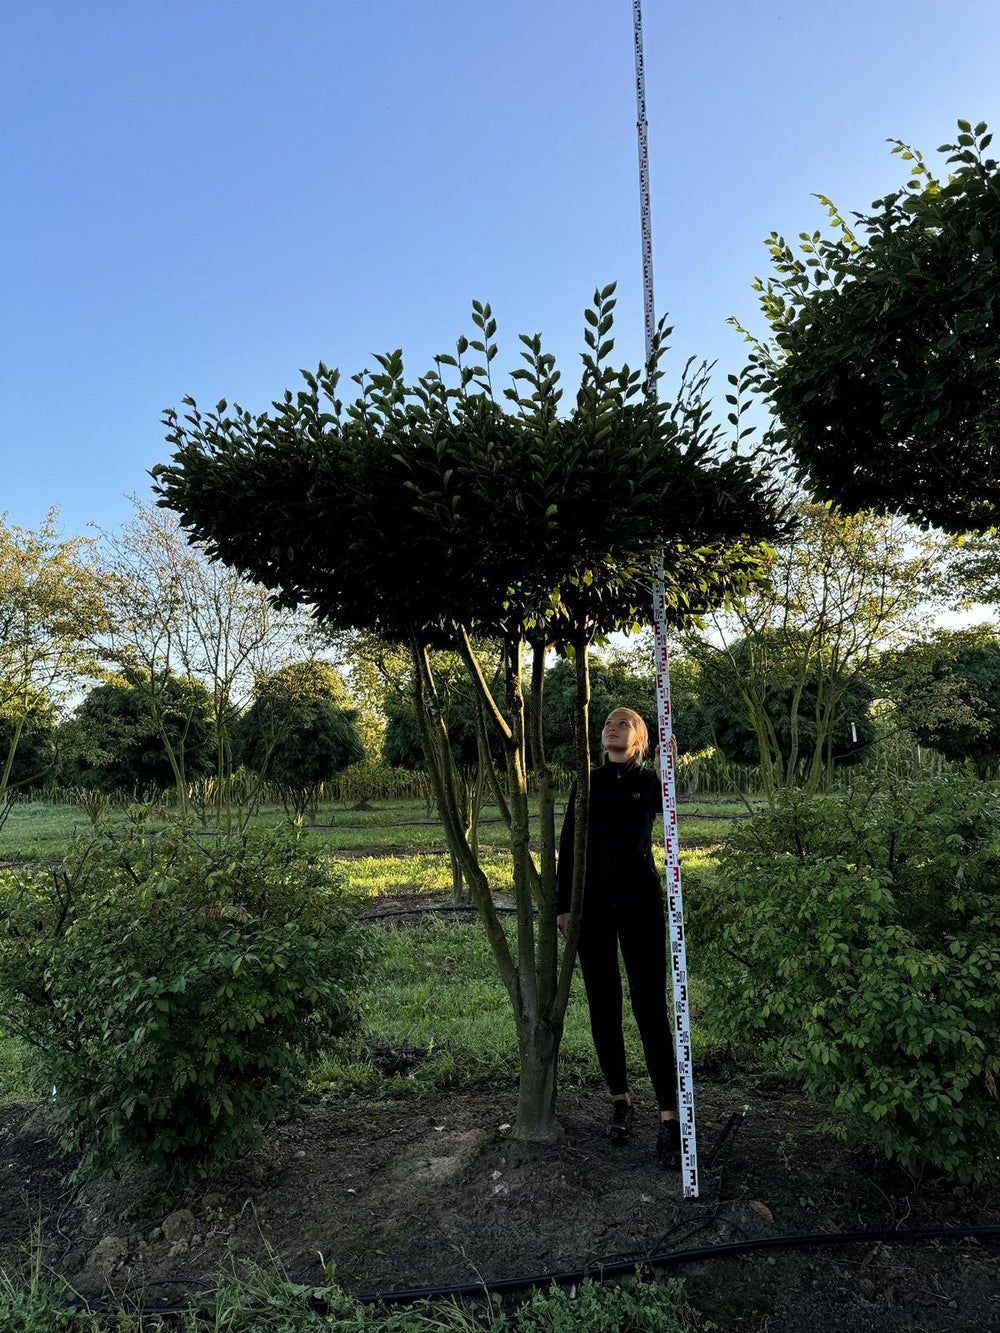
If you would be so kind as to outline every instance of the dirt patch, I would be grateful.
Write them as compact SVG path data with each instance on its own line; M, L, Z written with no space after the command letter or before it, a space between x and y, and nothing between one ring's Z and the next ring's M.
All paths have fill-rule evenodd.
M1000 1192L911 1178L859 1143L841 1143L815 1128L822 1112L789 1090L755 1091L702 1077L698 1085L698 1121L703 1168L700 1199L683 1200L678 1176L659 1171L654 1157L655 1112L647 1097L639 1102L636 1134L626 1146L614 1149L602 1135L606 1096L592 1087L563 1089L559 1105L565 1136L552 1147L527 1149L503 1137L499 1127L513 1118L513 1090L478 1090L391 1102L318 1102L269 1132L262 1152L174 1194L152 1175L102 1185L78 1200L61 1182L74 1162L51 1143L37 1108L0 1108L0 1262L11 1263L39 1217L51 1264L86 1294L128 1287L151 1301L181 1301L235 1259L265 1260L270 1244L298 1280L318 1283L329 1260L349 1292L387 1291L598 1266L602 1261L759 1237L818 1232L994 1224L1000 1221ZM913 1329L936 1330L1000 1329L1000 1244L971 1241L905 1245L872 1242L699 1261L682 1267L696 1305L725 1331L796 1333L820 1324L825 1333ZM752 1107L731 1151L710 1170L703 1165L722 1125L746 1099Z

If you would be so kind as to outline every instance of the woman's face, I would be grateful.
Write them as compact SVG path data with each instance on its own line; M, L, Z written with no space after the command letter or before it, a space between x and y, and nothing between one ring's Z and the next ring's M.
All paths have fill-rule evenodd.
M637 734L634 720L626 710L613 710L606 720L602 733L602 745L609 754L619 752L627 755L637 748L636 741Z

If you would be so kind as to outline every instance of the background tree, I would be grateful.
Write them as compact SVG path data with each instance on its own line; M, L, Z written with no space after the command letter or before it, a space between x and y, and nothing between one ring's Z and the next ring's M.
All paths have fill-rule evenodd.
M873 202L874 214L856 214L853 226L823 195L832 233L801 233L798 252L775 232L768 238L774 275L754 283L773 336L768 344L754 340L753 379L766 395L779 422L775 435L791 450L801 478L821 497L855 510L880 509L955 532L989 529L1000 524L1000 322L996 317L997 257L1000 252L1000 174L995 160L983 156L991 140L985 125L960 120L957 143L941 146L949 169L946 179L937 178L919 153L895 140L892 152L913 165L907 185Z
M356 376L362 394L346 408L338 394L339 375L323 366L261 416L223 403L206 415L189 399L184 416L166 415L174 462L154 470L160 494L211 553L271 588L282 605L311 603L331 625L373 631L410 646L418 720L448 842L466 873L514 1012L521 1066L516 1134L529 1140L554 1135L555 1068L578 931L589 790L589 649L596 636L649 619L651 581L657 553L666 547L669 613L676 619L727 595L756 563L745 543L775 534L781 527L776 489L735 451L721 455L703 400L704 378L689 379L675 402L657 401L637 371L610 366L613 285L598 293L586 317L584 375L574 406L560 418L559 372L537 336L522 335L526 365L513 372L507 412L493 395L494 324L489 307L474 303L477 339L463 339L416 383L405 383L401 352L379 357L379 373ZM459 652L475 684L481 760L509 834L518 922L510 940L493 904L490 881L465 834L433 659L436 648ZM570 939L560 961L555 916L555 798L541 727L546 653L553 643L574 659L577 675L577 857ZM493 690L474 643L500 645L502 690ZM539 812L533 828L527 795L529 752L538 781ZM505 758L502 774L490 760L489 733L497 734ZM450 363L459 383L450 388L439 371ZM524 689L526 648L530 651L527 704ZM462 361L471 348L480 358L472 367Z
M938 631L931 640L895 657L891 669L900 699L900 709L917 743L934 748L948 760L972 763L981 776L1000 765L1000 640L989 626L957 631Z
M131 676L93 688L60 730L61 778L66 784L108 792L153 789L162 791L174 785L178 766L190 780L211 773L215 766L215 736L212 721L212 698L199 682L170 675L162 678L154 694L144 680Z
M315 800L316 789L350 764L360 761L365 756L356 725L358 714L351 704L339 672L330 663L314 660L290 663L258 681L253 702L237 724L236 751L240 762L278 786L287 806L300 816Z
M136 514L119 534L103 533L102 556L111 593L111 627L101 646L107 660L146 696L146 711L158 727L182 809L186 804L189 779L199 775L188 771L182 733L177 744L176 699L169 683L178 676L200 681L210 695L218 803L228 811L225 780L233 770L231 723L251 701L254 679L276 668L307 633L308 617L276 612L262 587L253 585L233 570L210 561L198 544L189 542L174 515L136 501Z
M728 698L727 713L744 715L754 733L765 792L799 784L816 791L829 782L834 754L845 752L846 739L839 727L854 720L863 732L865 681L873 677L883 654L926 637L931 611L941 594L937 565L944 541L940 536L924 535L900 519L870 514L846 515L823 505L800 503L798 535L774 549L767 578L746 597L707 617L702 629L684 634L685 651L700 662L715 705ZM847 708L859 710L859 717L847 716Z
M807 773L820 768L828 777L834 765L853 764L868 756L867 747L876 739L876 727L869 713L877 691L868 679L851 671L844 681L834 678L818 659L808 657L808 646L799 634L762 634L752 641L737 641L729 648L730 669L723 673L705 673L702 688L703 715L714 744L727 759L741 765L761 765L760 733L765 732L786 777L795 782L799 775L789 768L794 745L802 769ZM759 698L748 708L746 689L734 685L734 680L746 681L760 677ZM823 691L834 697L828 710L820 697ZM826 753L816 754L819 745L826 745Z
M0 717L3 727L3 746L0 750L0 804L14 781L14 767L21 741L47 711L59 708L87 677L93 678L98 669L93 640L107 625L106 586L94 559L93 544L81 538L60 539L54 509L36 530L6 524L5 517L0 517Z
M0 715L0 756L12 757L7 780L7 792L29 792L38 788L56 775L59 758L57 739L58 733L54 711L46 701L40 701L37 707L20 718Z

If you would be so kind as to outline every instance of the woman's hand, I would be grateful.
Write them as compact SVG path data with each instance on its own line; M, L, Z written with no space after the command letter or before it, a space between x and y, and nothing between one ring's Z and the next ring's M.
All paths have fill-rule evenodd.
M656 770L658 774L662 774L662 764L659 744L655 749L654 759ZM670 743L675 766L676 766L678 757L678 751L676 737L672 734Z
M570 913L562 913L557 915L557 927L564 940L568 939L570 919Z

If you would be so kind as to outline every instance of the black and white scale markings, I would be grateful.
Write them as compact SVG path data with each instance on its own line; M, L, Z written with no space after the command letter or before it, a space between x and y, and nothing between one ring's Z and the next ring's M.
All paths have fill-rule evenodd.
M678 1103L682 1151L682 1180L684 1197L697 1197L699 1193L687 969L677 819L677 808L665 608L663 555L659 557L653 594L659 748L661 760L665 865L678 1090ZM633 0L640 198L641 213L646 365L651 362L655 329L647 129L645 98L641 0Z

